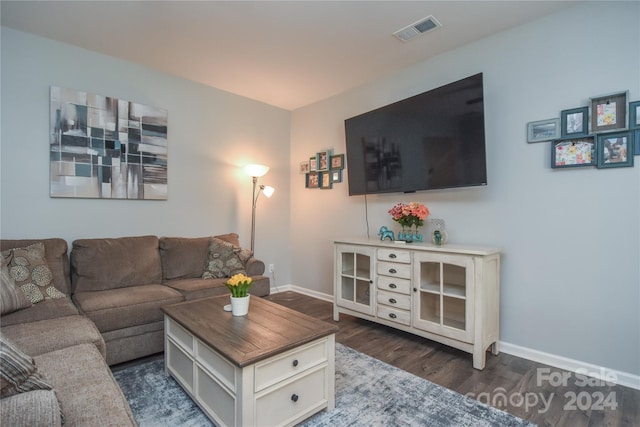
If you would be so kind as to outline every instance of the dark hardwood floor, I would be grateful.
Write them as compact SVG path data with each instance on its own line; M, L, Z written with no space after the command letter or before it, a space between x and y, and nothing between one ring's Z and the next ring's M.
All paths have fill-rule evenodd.
M541 426L640 426L640 391L618 385L585 383L585 379L575 374L503 353L496 356L488 353L486 367L481 371L472 368L472 355L411 334L371 322L342 314L337 324L340 328L335 341L440 385L469 396ZM267 299L334 324L332 303L294 292L287 291L270 295Z

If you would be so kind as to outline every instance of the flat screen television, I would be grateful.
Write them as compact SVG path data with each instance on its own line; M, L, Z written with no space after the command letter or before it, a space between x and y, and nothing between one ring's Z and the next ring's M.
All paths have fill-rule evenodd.
M483 77L480 73L345 120L346 149L349 195L356 195L399 192L412 192L424 190L487 185L484 120Z

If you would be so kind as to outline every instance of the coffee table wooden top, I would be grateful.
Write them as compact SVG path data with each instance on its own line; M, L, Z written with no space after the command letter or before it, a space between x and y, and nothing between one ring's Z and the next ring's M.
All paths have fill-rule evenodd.
M229 295L226 295L173 304L162 308L165 314L174 320L196 337L238 366L243 367L336 332L338 327L259 297L251 296L248 316L234 316L229 312L224 311L223 307L230 303Z

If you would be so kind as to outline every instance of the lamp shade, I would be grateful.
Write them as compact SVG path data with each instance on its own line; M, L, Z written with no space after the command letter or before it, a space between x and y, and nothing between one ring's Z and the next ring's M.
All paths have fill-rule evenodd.
M253 177L261 177L265 175L268 171L269 167L265 165L255 164L249 164L244 167L245 172L250 176Z
M270 186L264 186L262 190L263 194L268 198L270 198L273 194L275 192L275 188Z

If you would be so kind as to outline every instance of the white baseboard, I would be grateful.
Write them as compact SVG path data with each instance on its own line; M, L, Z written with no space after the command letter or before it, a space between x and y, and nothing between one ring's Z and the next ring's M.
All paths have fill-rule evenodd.
M540 351L501 341L499 342L500 351L515 356L561 369L578 374L617 384L638 390L640 390L640 375L620 371L569 358ZM306 295L329 302L333 302L333 295L326 294L293 285L286 285L271 289L272 293L288 291L292 291Z

